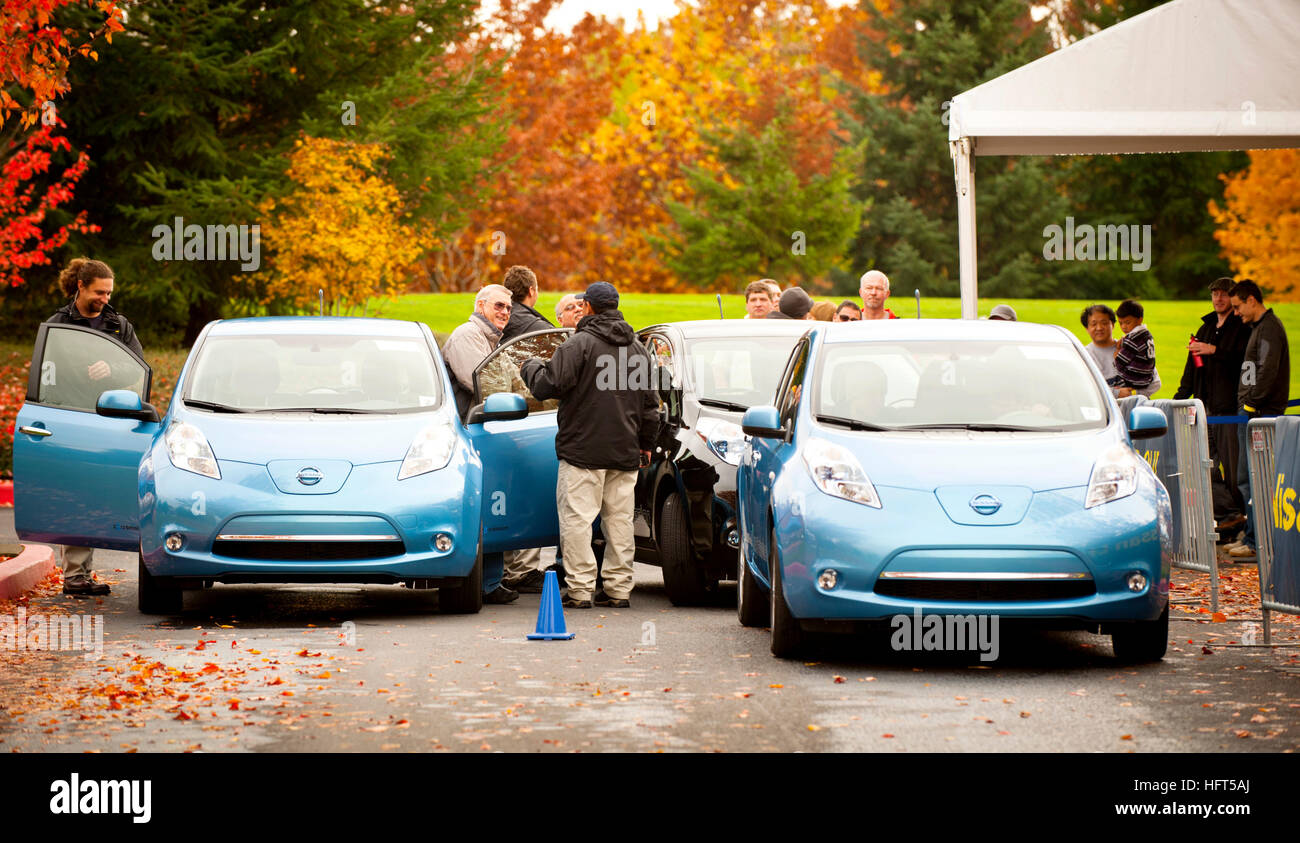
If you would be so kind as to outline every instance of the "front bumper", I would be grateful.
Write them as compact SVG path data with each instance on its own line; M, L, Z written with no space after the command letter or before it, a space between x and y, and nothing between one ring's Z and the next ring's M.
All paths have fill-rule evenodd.
M793 615L800 619L837 620L881 620L920 609L928 614L985 614L1019 618L1094 623L1156 619L1167 605L1170 570L1167 540L1162 540L1159 509L1163 504L1153 482L1144 478L1136 494L1085 511L1083 487L1036 493L1023 520L1008 526L971 526L952 523L930 491L880 487L883 508L878 510L824 494L809 483L793 490L776 509L775 531L782 565L784 593ZM838 573L834 587L819 586L819 577L830 568ZM1145 587L1135 592L1129 588L1129 577L1137 572L1144 576Z
M145 566L153 576L193 578L216 581L337 582L392 582L464 578L472 571L480 542L481 472L478 462L458 452L444 469L398 481L399 461L354 466L342 489L332 494L286 494L277 490L265 465L220 461L220 481L175 468L160 446L142 461L140 477L141 551ZM163 541L173 533L183 538L180 550L168 550ZM438 550L434 542L440 534L452 540L449 550Z

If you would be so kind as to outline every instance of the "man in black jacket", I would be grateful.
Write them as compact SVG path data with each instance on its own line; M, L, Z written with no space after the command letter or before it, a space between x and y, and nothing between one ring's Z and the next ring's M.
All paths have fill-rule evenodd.
M503 343L517 336L554 327L555 326L534 308L539 296L539 289L536 277L532 270L525 266L515 265L508 268L502 283L511 293L513 306L509 321L502 332L501 341Z
M581 297L589 313L579 320L575 334L558 348L549 363L533 358L523 363L520 376L537 399L559 398L555 447L559 462L557 495L562 549L569 591L563 605L575 608L591 608L597 565L590 545L592 524L599 514L607 544L602 573L603 593L595 596L597 605L626 608L633 585L633 520L634 492L639 466L648 462L658 426L658 399L653 384L653 361L618 309L618 292L610 283L596 282Z
M1231 278L1219 278L1210 285L1213 311L1202 318L1202 324L1191 341L1182 379L1173 399L1200 398L1209 416L1235 416L1237 412L1237 389L1246 348L1251 331L1232 310L1229 292L1233 282ZM1211 473L1214 515L1220 534L1227 535L1245 523L1245 504L1236 485L1238 463L1237 424L1213 424L1208 427L1209 456L1213 464Z
M1277 316L1262 304L1263 295L1257 284L1249 279L1234 284L1229 293L1234 312L1247 324L1253 327L1241 367L1236 401L1240 412L1250 418L1266 418L1284 414L1289 396L1289 347L1286 332ZM1241 494L1248 504L1245 536L1243 540L1228 547L1228 555L1234 559L1249 560L1255 556L1256 539L1253 513L1249 505L1251 493L1248 470L1248 424L1239 424L1238 429L1238 445L1241 456L1237 477ZM1271 488L1260 492L1271 496Z
M108 334L143 358L142 347L130 322L108 304L114 289L114 274L105 263L85 258L76 258L59 274L59 283L71 301L48 318L45 322L78 325ZM65 546L62 551L63 593L78 596L100 596L111 592L108 585L94 580L92 575L93 549L89 547ZM89 385L102 384L100 391L115 388L112 384L112 372L108 363L101 360L90 365L85 372Z

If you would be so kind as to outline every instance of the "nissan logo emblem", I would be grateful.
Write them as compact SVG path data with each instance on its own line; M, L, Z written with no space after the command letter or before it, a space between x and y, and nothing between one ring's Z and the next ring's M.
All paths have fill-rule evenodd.
M322 472L314 467L304 467L297 473L296 477L299 483L303 485L310 486L318 484L323 478Z
M997 512L1002 506L1002 502L995 497L989 494L980 494L971 499L970 504L971 508L981 515L991 515Z

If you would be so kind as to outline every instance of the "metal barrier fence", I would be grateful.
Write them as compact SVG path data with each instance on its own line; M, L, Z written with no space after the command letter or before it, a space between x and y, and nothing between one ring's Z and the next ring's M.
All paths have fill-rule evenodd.
M1266 592L1270 583L1274 558L1273 529L1274 525L1273 486L1276 473L1274 438L1276 419L1250 419L1248 459L1252 510L1254 518L1260 589L1261 607L1265 646L1271 646L1270 611L1300 615L1300 607L1271 599Z
M1154 449L1156 460L1148 459L1170 494L1173 512L1174 566L1210 574L1211 612L1219 610L1219 576L1215 547L1216 539L1211 480L1213 461L1209 458L1207 416L1200 399L1174 400L1160 399L1149 403L1164 412L1168 421L1166 436L1140 443L1143 447Z

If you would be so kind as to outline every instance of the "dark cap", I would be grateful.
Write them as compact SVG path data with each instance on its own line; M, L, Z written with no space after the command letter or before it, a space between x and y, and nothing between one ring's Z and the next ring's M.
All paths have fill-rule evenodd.
M999 304L992 308L988 319L992 320L1011 321L1017 321L1017 316L1015 310L1010 306L1006 304Z
M803 319L812 310L814 303L812 299L804 290L796 286L785 290L781 295L779 303L780 312L793 319Z
M596 282L589 285L585 292L575 295L576 299L588 302L593 308L602 310L617 307L619 300L619 293L612 284L605 282Z
M1234 283L1233 279L1228 277L1220 277L1211 283L1208 289L1212 292L1216 292L1221 291L1226 292L1230 290Z

